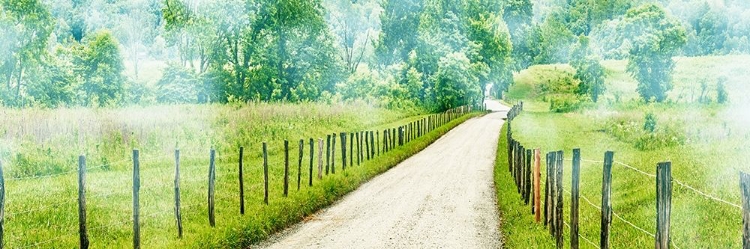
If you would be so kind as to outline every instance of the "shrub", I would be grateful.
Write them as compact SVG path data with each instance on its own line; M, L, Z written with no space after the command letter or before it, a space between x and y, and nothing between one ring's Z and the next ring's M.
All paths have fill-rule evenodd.
M655 131L656 127L656 119L653 113L648 113L645 115L645 119L643 129L648 132L651 133L652 133Z

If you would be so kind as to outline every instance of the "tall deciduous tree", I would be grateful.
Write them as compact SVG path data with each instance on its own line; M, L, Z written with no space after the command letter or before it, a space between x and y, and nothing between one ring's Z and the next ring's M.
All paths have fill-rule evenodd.
M585 36L580 36L578 46L572 56L571 65L576 71L574 78L580 81L576 92L580 95L588 95L593 102L597 102L600 95L605 91L604 78L604 67L601 65L597 56L590 53L589 42L589 38Z
M39 66L40 61L46 54L47 41L53 28L51 15L47 7L40 0L1 0L0 5L0 34L2 38L2 50L0 50L0 75L4 76L5 87L0 90L4 104L20 105L22 89L26 75L26 71Z
M79 49L76 64L79 77L82 81L81 89L84 99L80 102L90 106L102 106L114 104L118 104L122 99L124 92L124 88L125 78L122 73L124 68L118 42L116 40L108 30L104 30L87 37L84 41L88 40L85 46Z
M628 34L635 36L635 41L628 57L627 71L638 81L637 91L645 101L651 101L662 102L667 98L667 93L672 87L672 74L675 64L672 58L686 42L686 31L678 21L667 15L663 9L653 4L647 4L628 11L624 19L627 26Z
M418 43L417 35L420 24L420 18L424 5L423 0L384 0L382 6L384 10L381 16L381 27L382 31L376 44L376 54L381 65L389 65L395 63L407 61L411 52L415 49Z

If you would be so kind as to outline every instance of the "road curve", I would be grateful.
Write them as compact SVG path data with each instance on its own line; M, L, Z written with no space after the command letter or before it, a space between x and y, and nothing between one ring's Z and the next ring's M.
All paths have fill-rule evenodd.
M452 130L424 150L401 163L397 166L367 182L332 206L319 212L305 221L282 232L254 247L260 248L501 248L499 224L493 180L493 168L499 133L507 108L494 101L488 101L488 109L500 111L469 120Z

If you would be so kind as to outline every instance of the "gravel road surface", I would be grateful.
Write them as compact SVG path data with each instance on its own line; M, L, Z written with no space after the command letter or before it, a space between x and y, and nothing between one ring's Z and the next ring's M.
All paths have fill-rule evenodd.
M488 101L488 108L498 112L469 120L449 132L424 150L401 163L397 166L367 182L335 204L317 213L305 221L274 236L256 247L261 248L501 248L501 242L493 181L493 168L499 132L508 108L493 101Z

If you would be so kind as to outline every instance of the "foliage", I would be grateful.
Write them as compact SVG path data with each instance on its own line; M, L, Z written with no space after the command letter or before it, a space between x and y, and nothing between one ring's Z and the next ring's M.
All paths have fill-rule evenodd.
M649 113L651 112L647 113L646 112L645 119L643 129L648 132L651 133L653 133L656 129L656 118L653 113Z
M472 101L476 100L481 93L477 84L478 78L474 75L471 72L469 59L462 53L452 53L440 59L438 71L435 76L435 93L440 109L449 109L463 105L472 104Z
M729 100L728 93L725 85L728 80L726 77L721 77L718 79L716 91L717 93L717 102L720 104L724 104L728 102Z
M597 102L600 95L604 93L605 89L604 80L604 69L597 56L589 54L588 37L581 36L579 39L579 44L573 55L573 59L570 64L575 68L576 72L574 78L579 81L578 88L576 93L580 95L586 95L590 97L593 102Z
M198 91L200 87L200 82L193 72L178 65L171 65L164 71L164 75L157 83L157 93L156 100L160 103L173 103L177 104L184 103L198 103Z
M121 101L124 90L125 78L122 73L124 69L123 62L120 53L118 43L109 31L100 31L84 40L87 44L76 51L76 61L75 59L77 77L83 80L81 87L83 94L83 98L82 103L89 106L103 106L112 104L116 104Z
M672 89L672 78L671 74L674 68L674 62L672 58L686 42L686 32L679 22L668 16L665 11L656 5L649 4L629 10L623 20L628 34L635 35L634 44L629 54L628 71L639 83L637 91L645 101L663 102L666 98L666 92Z

